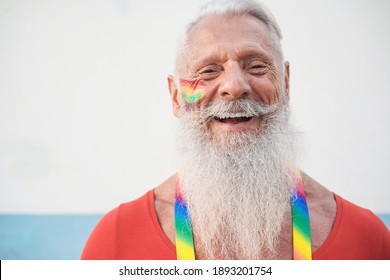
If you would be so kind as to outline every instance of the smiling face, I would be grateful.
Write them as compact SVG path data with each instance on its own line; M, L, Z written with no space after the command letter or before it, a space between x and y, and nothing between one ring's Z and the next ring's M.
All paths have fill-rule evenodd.
M282 56L277 45L277 41L264 23L252 16L248 15L231 16L213 15L201 19L190 31L188 36L187 47L181 61L183 66L178 73L180 77L180 84L177 88L172 76L168 79L175 116L180 116L180 111L201 111L213 103L220 101L234 101L245 99L261 102L266 105L281 104L282 94L288 94L289 78L288 64L282 62ZM240 109L229 114L211 117L207 128L214 134L224 132L240 132L262 127L266 121L266 117L248 114L241 114Z
M283 95L288 95L288 63L283 64L279 42L263 22L249 15L231 16L208 15L204 17L190 29L185 47L178 58L177 81L175 85L173 76L168 78L175 116L179 117L176 147L179 161L181 187L187 203L192 222L197 253L204 252L207 259L266 259L272 257L275 251L284 216L289 206L292 183L289 170L290 162L294 162L296 133L288 121L289 108Z

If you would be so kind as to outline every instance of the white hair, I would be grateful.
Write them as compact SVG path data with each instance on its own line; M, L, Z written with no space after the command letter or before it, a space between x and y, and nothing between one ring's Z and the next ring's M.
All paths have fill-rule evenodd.
M260 2L255 0L212 0L201 8L196 18L187 25L183 36L179 42L176 53L175 68L175 74L177 79L183 62L183 58L188 44L188 38L191 31L194 26L205 17L211 15L235 16L240 15L250 15L258 19L267 26L271 34L274 44L274 48L280 55L281 61L283 61L283 51L280 42L282 38L281 30L275 18L266 6Z

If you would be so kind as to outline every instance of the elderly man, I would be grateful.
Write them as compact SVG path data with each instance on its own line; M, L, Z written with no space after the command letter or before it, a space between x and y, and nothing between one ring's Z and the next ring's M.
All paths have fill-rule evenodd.
M232 0L213 2L205 6L196 20L188 26L185 37L177 52L175 77L169 75L168 82L175 116L180 119L180 132L178 136L178 152L182 161L178 173L139 199L121 205L103 217L88 240L81 259L390 259L390 233L384 224L371 212L355 205L326 189L294 166L296 151L296 132L289 122L289 64L283 58L280 29L271 14L260 4L253 0L242 1Z

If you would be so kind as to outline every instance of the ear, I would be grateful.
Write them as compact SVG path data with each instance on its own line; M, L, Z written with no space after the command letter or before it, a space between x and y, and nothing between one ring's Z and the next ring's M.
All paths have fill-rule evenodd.
M171 98L172 105L173 111L174 116L179 117L180 109L180 102L179 97L180 99L179 93L180 95L180 89L178 89L176 83L175 85L175 80L173 76L171 75L169 75L167 79L168 83L169 90Z
M290 95L290 65L288 61L285 61L284 64L284 73L285 93L289 99Z

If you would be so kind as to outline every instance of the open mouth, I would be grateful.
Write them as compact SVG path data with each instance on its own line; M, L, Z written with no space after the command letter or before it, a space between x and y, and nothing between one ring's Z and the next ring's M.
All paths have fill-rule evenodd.
M250 121L253 118L251 117L231 117L233 118L228 117L226 118L214 117L215 120L219 122L226 123L236 124Z

